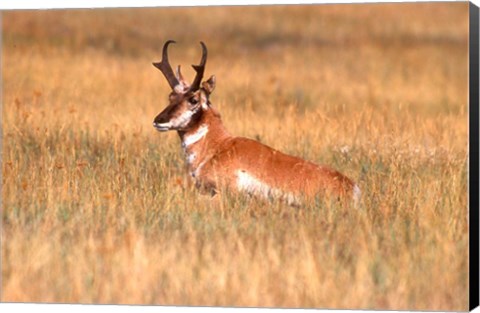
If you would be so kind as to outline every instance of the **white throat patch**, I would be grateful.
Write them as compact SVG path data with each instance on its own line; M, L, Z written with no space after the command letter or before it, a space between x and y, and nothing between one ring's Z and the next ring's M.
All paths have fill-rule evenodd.
M197 142L203 138L208 132L208 126L204 125L203 125L199 127L195 133L188 135L183 138L183 144L182 142L183 147L187 147Z

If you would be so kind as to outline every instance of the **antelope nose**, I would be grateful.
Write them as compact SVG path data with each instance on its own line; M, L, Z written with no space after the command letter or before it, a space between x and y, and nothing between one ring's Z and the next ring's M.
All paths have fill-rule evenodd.
M166 118L165 114L160 113L162 114L157 115L154 120L154 124L163 124L167 122L168 122L168 118Z
M161 118L160 119L158 115L154 120L153 122L153 126L156 127L162 125L160 124L164 124L165 121L162 121Z

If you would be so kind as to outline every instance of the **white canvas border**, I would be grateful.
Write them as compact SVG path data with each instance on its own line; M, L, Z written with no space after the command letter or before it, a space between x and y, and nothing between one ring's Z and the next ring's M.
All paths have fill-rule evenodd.
M295 4L350 3L370 3L393 2L420 2L413 0L392 0L388 1L382 0L322 0L318 1L312 0L226 0L222 1L216 0L177 0L173 1L169 0L85 0L71 0L67 2L56 0L44 0L40 1L26 0L16 0L14 1L4 1L0 2L0 9L40 9L63 8L104 8L127 7L157 7L161 6L165 7L172 6L198 6L221 5L262 5L285 4ZM480 0L472 0L478 7ZM444 2L452 0L437 0L434 2Z
M0 10L25 9L95 8L113 8L122 7L126 8L145 7L217 6L222 5L257 5L290 4L318 4L341 3L374 3L397 2L421 2L413 0L392 0L388 1L382 0L325 0L321 1L303 0L227 0L223 1L215 0L177 0L173 1L169 0L71 0L67 2L56 0L42 0L41 2L30 0L22 0L8 1L9 0L0 2ZM151 306L109 305L52 304L7 303L0 303L0 312L6 313L13 312L37 312L41 313L46 312L52 313L68 311L70 313L90 312L95 313L101 312L114 313L124 313L139 312L143 313L164 312L182 312L201 313L205 312L222 313L255 313L266 312L270 313L291 312L300 312L305 313L309 312L332 313L365 312L365 313L376 312L407 312L409 311L350 310L293 309L247 308L196 307ZM480 6L480 0L471 0L475 5ZM435 2L451 2L451 0L435 0ZM480 313L480 307L471 312ZM426 313L429 311L421 311Z

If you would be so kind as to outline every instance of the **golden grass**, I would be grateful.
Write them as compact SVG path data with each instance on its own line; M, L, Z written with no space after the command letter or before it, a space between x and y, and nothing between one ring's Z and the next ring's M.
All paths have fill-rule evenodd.
M466 310L468 305L467 110L468 3L395 4L239 7L5 12L3 16L3 72L2 301L341 308L440 310ZM171 49L172 64L182 63L188 76L194 73L186 65L199 62L199 40L206 41L210 53L206 74L217 74L218 84L212 99L231 133L256 138L273 147L336 168L358 181L364 193L360 210L318 204L296 209L277 203L265 203L239 196L225 194L215 202L200 195L184 182L182 153L176 133L158 134L151 125L154 116L164 108L169 90L163 76L149 64L159 59L161 46L170 37L180 42Z

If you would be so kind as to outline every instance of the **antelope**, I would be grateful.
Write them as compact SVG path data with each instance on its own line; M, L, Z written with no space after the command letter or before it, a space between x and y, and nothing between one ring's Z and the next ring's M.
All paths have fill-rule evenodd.
M232 136L223 125L221 117L210 101L210 96L215 89L216 79L214 75L202 82L207 58L207 49L204 43L200 42L202 49L202 57L199 65L192 65L196 73L194 80L190 85L182 76L180 64L175 75L168 61L168 46L176 41L168 40L163 47L161 61L152 64L163 73L172 90L169 95L169 103L165 109L154 118L153 125L157 131L164 132L171 130L177 131L185 154L188 171L196 186L201 192L216 195L219 189L224 188L262 198L271 199L278 199L294 206L302 203L305 198L324 197L334 197L338 199L352 199L358 202L360 195L360 189L352 180L332 168L315 164L297 157L285 154L257 141L247 138Z

